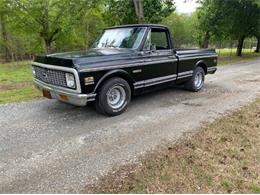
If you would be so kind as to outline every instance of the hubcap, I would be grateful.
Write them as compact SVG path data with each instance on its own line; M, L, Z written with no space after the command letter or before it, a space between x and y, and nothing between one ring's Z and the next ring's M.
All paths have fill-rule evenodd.
M120 108L124 103L126 99L126 93L123 87L121 86L116 85L112 87L108 90L107 95L107 102L111 108L116 109Z
M196 88L200 88L202 86L203 82L203 77L202 72L197 72L195 76L195 84Z

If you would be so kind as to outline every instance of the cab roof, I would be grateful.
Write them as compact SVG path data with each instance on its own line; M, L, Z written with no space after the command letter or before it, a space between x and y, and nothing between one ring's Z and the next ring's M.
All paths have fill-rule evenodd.
M106 29L110 29L121 28L136 27L154 27L163 28L167 28L167 26L159 24L127 24L129 25L124 25L116 26L105 28Z

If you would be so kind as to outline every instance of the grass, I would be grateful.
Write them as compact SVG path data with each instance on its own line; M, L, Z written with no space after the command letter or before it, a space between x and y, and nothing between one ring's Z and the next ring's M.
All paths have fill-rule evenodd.
M16 62L0 64L0 104L21 101L25 101L41 97L41 94L33 87L32 80L31 65L30 67L31 61L23 61L21 62ZM235 49L218 49L217 52L219 55L219 64L222 65L230 63L239 62L245 61L256 57L260 57L259 52L258 54L254 53L247 49L243 50L243 57L235 57Z
M224 49L217 49L216 51L219 56L218 60L218 64L220 65L231 64L229 63L243 62L247 61L251 59L253 59L257 57L260 57L260 53L256 53L252 51L254 50L248 49L243 49L242 53L242 57L240 57L236 56L236 48L231 49L227 49L228 48Z
M88 186L84 189L83 193L260 193L260 98L250 105L243 108L228 116L217 120L213 123L203 127L197 133L174 144L165 149L149 154L141 161L141 165L131 165L120 168L120 170L101 179L97 185L92 186Z
M13 102L30 100L36 98L40 97L41 95L33 85L32 80L31 66L31 62L29 61L23 61L21 62L16 62L10 63L0 64L0 104Z

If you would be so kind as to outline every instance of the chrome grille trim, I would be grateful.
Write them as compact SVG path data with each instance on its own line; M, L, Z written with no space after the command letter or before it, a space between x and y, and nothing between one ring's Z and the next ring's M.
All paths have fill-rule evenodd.
M69 68L65 67L57 66L46 64L35 62L33 62L32 65L33 66L37 68L37 67L44 68L47 72L48 74L53 75L55 77L51 76L51 81L53 82L49 82L45 80L40 77L37 78L37 76L33 78L35 79L53 86L56 87L58 87L63 90L68 92L81 93L81 87L79 78L77 70L73 68ZM76 84L76 88L75 89L69 88L66 85L65 73L72 73L74 76ZM57 76L59 78L54 78ZM59 80L61 79L62 81ZM65 87L64 85L65 83Z
M35 78L40 80L46 83L54 85L63 87L68 88L66 83L65 72L58 70L47 69L42 67L36 66L33 65L35 72Z

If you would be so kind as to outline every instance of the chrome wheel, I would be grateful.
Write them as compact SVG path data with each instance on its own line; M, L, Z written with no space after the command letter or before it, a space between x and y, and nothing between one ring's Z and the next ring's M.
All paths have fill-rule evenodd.
M196 88L201 88L201 87L203 83L203 76L202 72L197 72L195 76L194 83Z
M107 95L107 102L109 106L113 109L117 109L119 108L125 103L126 99L126 94L125 90L122 86L118 85L115 85L111 87L108 91L106 95Z

